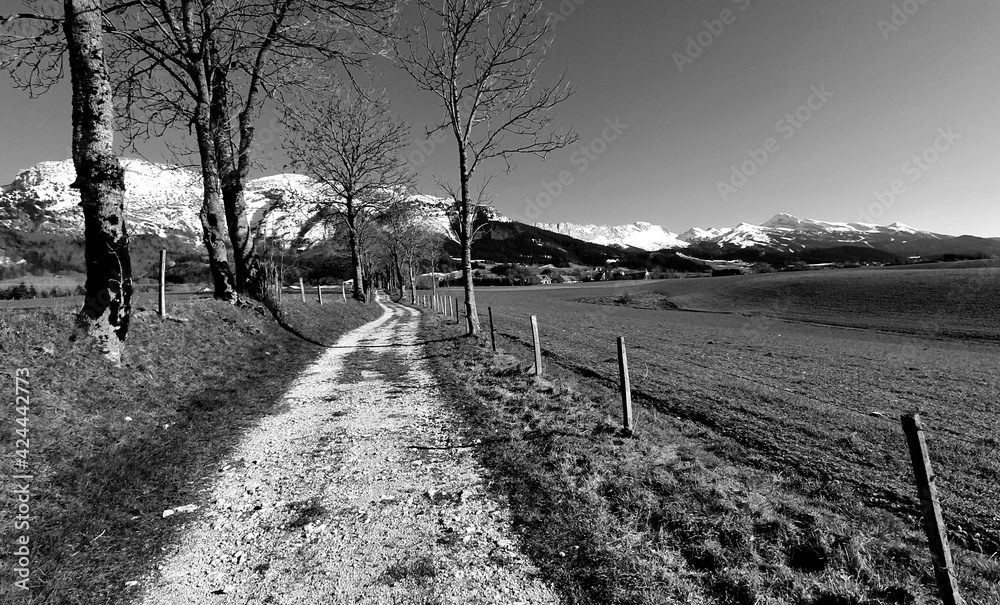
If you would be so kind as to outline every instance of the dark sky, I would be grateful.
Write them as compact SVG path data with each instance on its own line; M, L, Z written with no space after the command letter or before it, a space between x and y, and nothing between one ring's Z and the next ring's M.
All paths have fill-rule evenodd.
M579 131L581 142L542 161L532 157L521 158L513 175L499 175L491 185L499 211L537 221L618 224L643 220L680 232L692 226L733 226L739 222L761 223L779 211L828 221L898 222L943 233L1000 236L1000 59L1000 3L992 1L882 0L842 2L795 0L564 0L545 0L556 19L556 35L546 72L551 78L566 69L577 92L558 112L557 119ZM36 101L10 88L0 75L0 181L8 182L18 170L40 161L68 157L69 101L65 86ZM440 114L432 94L417 91L404 75L383 60L379 83L389 90L395 109L420 132ZM432 175L454 178L454 147L436 144L428 155L414 145L424 193L437 194ZM260 128L265 138L281 138L266 115ZM158 161L161 151L151 144L144 154ZM277 154L271 172L282 172L282 158ZM14 0L0 0L0 12L7 12Z

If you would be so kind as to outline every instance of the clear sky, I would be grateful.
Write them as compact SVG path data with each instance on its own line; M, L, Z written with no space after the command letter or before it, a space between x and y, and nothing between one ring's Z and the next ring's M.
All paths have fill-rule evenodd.
M692 226L733 226L739 222L761 223L779 212L828 221L899 222L940 233L1000 236L1000 9L1000 3L987 0L881 0L842 2L803 0L545 0L556 19L556 35L546 72L551 78L566 69L577 92L558 112L557 120L577 129L581 142L542 161L532 157L521 158L513 175L498 175L491 185L499 211L540 221L615 224L644 220L680 233ZM65 86L36 101L10 88L0 75L0 181L9 181L17 170L43 160L68 157L69 101ZM386 62L378 64L397 112L413 123L416 136L440 114L432 94L417 91L404 75ZM425 193L438 194L431 175L455 178L453 146L426 142L411 149ZM281 137L265 115L261 130L266 138ZM0 13L15 4L10 0L0 0ZM159 151L151 145L145 155L157 160ZM555 186L564 170L568 185ZM273 172L284 169L278 153Z

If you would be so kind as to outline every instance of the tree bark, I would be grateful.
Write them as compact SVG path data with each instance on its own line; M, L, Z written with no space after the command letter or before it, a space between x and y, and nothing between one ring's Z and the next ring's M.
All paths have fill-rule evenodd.
M461 205L459 210L460 216L460 242L462 249L462 269L464 280L464 286L466 313L467 335L476 337L480 334L480 329L472 277L471 248L473 237L473 227L474 215L471 211L470 189L469 184L470 176L468 168L468 158L466 149L462 146L459 151L460 155Z
M64 0L65 15L64 28L67 41L72 85L72 114L73 128L72 149L76 178L72 186L80 191L85 227L85 260L87 271L84 306L78 314L110 360L120 362L121 343L125 341L129 326L133 288L128 235L124 212L125 174L113 150L114 112L112 91L104 55L101 0Z
M411 304L416 304L417 297L415 279L414 268L411 260L408 264L408 273L410 290L410 294Z
M349 238L349 244L351 256L353 280L353 298L362 302L366 301L363 279L363 275L356 224L356 214L352 197L345 195L346 216Z
M187 52L191 54L187 69L195 89L195 109L193 118L201 163L204 192L200 218L203 229L203 240L207 250L214 284L214 298L228 302L236 302L233 274L229 264L224 235L225 214L221 194L221 187L216 158L211 116L212 85L209 60L205 55L209 50L205 48L195 49L195 33L197 29L196 1L184 0L182 4L183 29L187 38Z
M225 211L222 199L221 185L215 158L214 143L209 126L209 111L207 103L199 103L196 112L196 129L201 160L204 189L203 205L200 214L203 231L203 240L209 255L209 261L214 284L214 298L229 302L235 301L234 277L228 261L228 254L224 237Z
M245 200L245 184L249 169L249 161L244 162L241 154L239 165L232 151L233 132L229 122L228 71L218 66L218 71L213 77L212 89L211 118L217 168L219 174L222 199L235 268L235 285L237 292L256 300L263 300L267 295L263 267L256 253L247 216L247 206ZM253 127L241 119L240 127L241 147L242 141L252 138Z

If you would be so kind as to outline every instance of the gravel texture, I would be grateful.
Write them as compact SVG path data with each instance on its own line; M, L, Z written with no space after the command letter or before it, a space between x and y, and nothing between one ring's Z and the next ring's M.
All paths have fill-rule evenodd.
M466 443L458 443L457 419L450 413L424 361L424 348L417 343L418 310L380 301L384 316L344 336L301 375L283 399L282 412L266 418L244 438L229 461L215 471L208 507L188 514L192 519L180 541L145 582L139 604L249 603L288 604L346 603L396 604L411 603L560 603L559 599L519 550L505 504L487 492L483 474Z

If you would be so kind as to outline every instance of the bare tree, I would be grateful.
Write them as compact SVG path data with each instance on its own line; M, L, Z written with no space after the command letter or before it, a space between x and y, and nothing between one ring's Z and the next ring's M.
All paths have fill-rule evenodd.
M425 208L416 200L411 198L398 201L380 217L379 237L387 265L399 288L400 297L405 297L404 288L408 287L410 291L410 303L416 303L416 276L423 267L430 268L443 248L444 236L430 228L425 219Z
M419 25L400 53L400 63L421 89L435 94L441 102L445 117L432 132L444 129L453 133L457 144L459 171L459 188L445 187L456 201L463 270L468 335L478 335L480 329L472 280L471 253L477 202L472 199L470 184L475 171L491 160L500 160L508 172L512 169L511 159L516 155L528 154L542 157L575 141L576 134L553 128L553 110L572 94L564 74L550 87L537 87L538 75L552 41L552 25L540 0L417 0Z
M247 217L244 191L253 160L255 123L267 98L280 102L283 90L312 85L315 66L335 61L348 70L359 67L373 51L395 14L397 0L236 0L224 3L201 0L163 0L135 3L129 10L116 13L111 29L125 44L126 51L120 55L119 68L123 74L118 93L125 103L131 140L160 134L170 126L187 124L194 127L205 187L203 225L218 298L233 299L233 289L257 299L265 295L264 283ZM233 250L236 272L234 281L222 243L223 216Z
M386 97L375 92L363 95L343 90L338 94L301 98L294 108L288 107L283 119L293 133L287 140L286 148L294 166L319 182L328 194L315 202L317 211L326 213L335 212L343 216L347 229L352 261L353 297L365 301L365 279L362 263L360 239L361 222L367 214L370 219L389 206L396 195L408 189L412 182L412 175L401 153L408 143L408 127L391 115Z
M119 54L115 72L121 73L117 93L124 101L126 124L144 123L146 128L158 128L161 136L166 128L187 118L187 124L195 131L204 191L200 217L214 285L214 298L232 302L236 300L234 276L228 260L225 235L226 221L211 118L213 83L217 66L212 63L212 33L218 27L219 5L201 0L161 0L157 2L136 2L129 9L113 12L107 27L124 47ZM152 115L140 119L133 114L141 107L154 107Z
M364 61L372 54L380 51L386 34L396 12L396 0L323 0L308 2L301 0L280 0L265 4L265 11L250 11L238 25L214 44L214 63L218 66L213 93L213 121L223 198L234 256L238 290L257 297L261 287L259 263L256 258L247 219L244 193L253 160L255 119L268 95L281 103L281 91L311 89L315 80L315 66L336 62L349 74L356 69L362 69ZM327 19L319 25L299 26L306 15L314 21Z
M105 56L102 25L103 13L101 0L64 0L62 16L55 14L55 5L41 6L41 10L0 19L5 30L0 41L4 51L3 63L19 83L31 90L45 90L62 75L61 58L64 52L68 55L72 88L72 152L77 177L71 186L79 190L84 218L85 258L87 273L84 304L79 316L109 359L118 363L129 326L133 288L129 243L124 211L125 183L123 170L114 151L114 111L112 91ZM36 28L35 36L24 36L31 28ZM60 23L64 39L57 38ZM8 31L8 25L22 21Z

